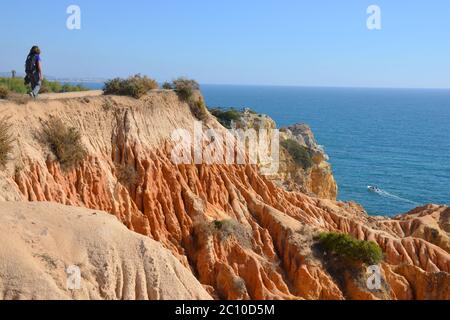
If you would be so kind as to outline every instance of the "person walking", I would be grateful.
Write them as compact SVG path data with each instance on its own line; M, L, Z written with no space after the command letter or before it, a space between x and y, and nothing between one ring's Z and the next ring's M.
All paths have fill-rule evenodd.
M31 84L31 92L29 93L32 98L37 98L39 94L42 85L43 77L42 67L40 55L41 52L39 46L33 46L30 51L29 55L27 57L25 66L26 72L25 83L26 85Z

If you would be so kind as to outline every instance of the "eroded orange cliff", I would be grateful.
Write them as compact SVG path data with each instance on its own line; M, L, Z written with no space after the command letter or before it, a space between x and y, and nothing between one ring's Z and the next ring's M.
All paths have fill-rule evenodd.
M171 158L173 131L180 128L192 133L196 119L186 103L181 102L173 92L157 92L139 100L122 97L100 97L34 102L19 106L12 103L0 103L0 113L10 116L10 121L14 123L15 149L6 171L0 174L1 200L48 201L106 211L116 216L130 229L154 239L170 250L195 276L214 297L228 299L450 299L449 207L429 205L393 219L368 216L359 205L309 196L299 192L289 192L262 176L256 165L197 165L193 164L175 165ZM314 235L325 230L351 234L359 239L376 241L386 254L382 265L383 289L372 291L367 288L365 270L340 270L337 275L336 268L314 248ZM46 146L40 143L35 137L43 121L55 116L79 130L89 154L83 163L67 171L63 171ZM205 130L213 128L226 134L225 129L209 115L202 124ZM124 167L129 179L123 178Z

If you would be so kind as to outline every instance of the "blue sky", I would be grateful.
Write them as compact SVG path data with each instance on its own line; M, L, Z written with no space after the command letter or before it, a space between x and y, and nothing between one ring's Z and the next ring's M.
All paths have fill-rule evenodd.
M0 16L0 71L22 70L26 53L33 44L40 44L46 74L59 77L111 77L142 73L163 81L179 76L190 76L202 83L331 86L408 87L429 87L450 88L450 0L370 0L317 0L313 1L263 0L192 1L178 0L165 1L133 0L126 1L82 0L63 1L41 0L31 6L28 0L2 2ZM372 4L380 5L382 16L382 30L370 32L366 26L366 8ZM66 8L72 4L80 5L82 13L82 30L71 31L66 28Z

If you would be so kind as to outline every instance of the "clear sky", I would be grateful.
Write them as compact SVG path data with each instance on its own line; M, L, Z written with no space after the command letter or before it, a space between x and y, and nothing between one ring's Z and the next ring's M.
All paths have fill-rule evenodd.
M192 1L180 0L161 1L145 0L112 1L100 0L39 0L31 5L29 0L2 1L0 15L0 71L18 70L22 72L25 56L34 43L41 47L45 73L57 77L99 77L106 78L142 73L163 81L179 76L189 76L203 83L329 86L422 87L450 88L450 0L271 0L196 0ZM66 27L66 9L71 3L81 7L81 30L70 31ZM367 6L375 4L381 8L382 29L369 31L366 26Z

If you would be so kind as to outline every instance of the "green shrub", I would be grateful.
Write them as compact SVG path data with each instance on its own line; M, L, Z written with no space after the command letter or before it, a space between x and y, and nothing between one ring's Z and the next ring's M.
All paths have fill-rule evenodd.
M227 109L226 110L218 108L213 108L215 109L210 109L211 114L216 117L219 122L225 127L229 129L231 128L231 125L232 121L238 121L241 119L242 113L239 111L233 108Z
M173 87L182 101L190 102L191 99L195 91L201 90L199 85L195 80L184 78L179 78L173 81Z
M163 89L168 90L173 90L173 86L172 84L168 82L164 82L162 86Z
M0 78L0 85L5 87L11 92L23 94L27 94L27 88L24 83L24 80L20 78Z
M74 85L66 83L62 84L60 82L56 81L48 81L44 79L42 84L41 91L39 92L44 93L46 92L51 93L57 93L72 92L89 91L89 89L80 84Z
M9 95L9 90L6 86L2 85L0 85L0 99L7 99Z
M383 253L381 248L375 242L369 241L360 241L347 234L333 233L321 233L318 237L318 241L323 248L327 251L354 261L359 261L371 265L379 264L383 258Z
M44 78L41 88L40 93L58 93L67 92L84 91L88 91L89 89L81 85L62 84L57 81L49 81ZM24 85L24 80L21 78L0 78L0 86L4 86L11 92L21 94L26 94L29 90L29 86Z
M48 144L63 169L68 169L82 161L86 158L87 153L81 142L81 135L77 129L68 127L59 119L53 118L43 124L42 135L41 140Z
M138 99L145 95L148 91L159 88L158 84L155 80L151 79L146 76L142 76L138 74L130 77L127 79L116 78L106 82L103 90L105 95L115 95L130 96Z
M313 166L313 162L312 157L310 150L306 147L299 144L296 140L291 139L287 139L281 142L281 146L287 150L297 164L301 166L305 170L307 170Z
M5 166L8 159L8 154L12 151L13 147L13 141L12 137L10 133L11 125L8 121L6 117L2 117L4 118L0 118L0 167L1 167Z
M42 82L40 93L51 93L58 92L56 93L62 92L62 85L58 82L51 82L45 79Z
M58 82L49 82L48 80L44 79L42 82L40 93L45 93L45 88L48 93L58 92L61 92L62 90L62 85Z
M88 89L82 85L81 84L73 85L72 85L65 83L66 84L62 84L60 93L61 92L74 92L87 91Z
M103 91L105 95L114 95L112 94L123 95L124 93L126 80L124 79L119 78L115 78L105 82L104 86Z
M218 230L222 230L222 229L224 225L224 221L214 220L216 221L212 221L214 222L212 223L215 229Z

